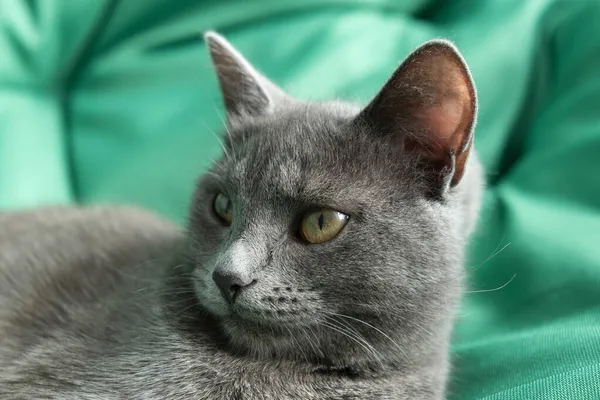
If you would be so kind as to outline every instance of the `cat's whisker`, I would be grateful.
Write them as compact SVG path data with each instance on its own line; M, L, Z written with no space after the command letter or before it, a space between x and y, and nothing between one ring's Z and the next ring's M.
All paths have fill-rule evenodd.
M341 325L339 320L330 317L325 321L321 321L320 324L328 324L342 331L348 335L361 343L368 348L371 353L375 355L379 354L375 348L361 335L352 329L348 329L347 325Z
M335 316L331 315L329 315L330 320L332 319L336 321L339 324L343 325L345 329L350 332L356 337L361 339L363 341L369 345L369 347L375 350L374 346L371 345L357 330L345 321L340 319L335 318ZM380 354L379 352L376 353Z
M288 332L290 337L296 344L297 345L300 352L304 358L307 364L310 362L309 359L304 352L301 345L298 341L295 336L292 332L287 326L286 329Z
M173 301L166 302L162 303L167 306L174 306L176 305L185 303L193 300L193 297L185 297L185 298Z
M428 330L424 327L416 322L414 318L407 316L395 311L382 308L385 314L398 317L402 319L410 319L410 323L415 326L421 331L425 333L430 337L435 337L434 333ZM406 312L406 311L423 316L433 317L437 319L441 317L440 313L436 314L432 313L424 313L419 310L406 310L402 310ZM361 306L364 306L364 304L357 304ZM404 349L403 353L406 354ZM399 346L398 344L395 345Z
M471 267L467 266L466 268L470 271L472 272L477 270L494 258L497 256L512 244L512 242L509 242L500 248L500 242L490 256L489 256L483 261L476 265Z
M498 291L503 289L506 287L516 278L517 274L515 273L507 282L500 286L495 288L489 289L476 290L472 291L467 291L465 294L487 293Z
M185 273L187 274L182 274L174 276L167 276L160 278L147 278L135 276L136 275L123 274L124 277L132 279L133 281L142 282L146 282L164 286L169 283L174 282L183 282L188 279L192 278L191 274ZM138 289L143 290L144 288ZM152 286L147 287L153 287Z
M306 328L302 328L302 329L305 334L304 336L313 350L315 356L317 357L321 357L322 358L324 356L319 344L319 339L311 328L310 326L306 326ZM306 333L306 331L310 332L315 339L315 343L311 340L310 335Z
M387 339L407 358L406 350L401 347L398 343L387 334L380 329L371 324L360 319L343 314L330 312L327 314L343 318L345 318L362 324L374 330L379 333Z
M429 338L435 338L435 337L434 333L429 330L419 323L413 320L412 323L413 325L417 327L418 331L417 332L417 336L420 337L422 336L418 335L418 332L422 332L426 334Z
M195 307L199 304L196 303L194 302L188 306L183 308L183 309L178 310L177 314L176 312L175 315L175 316L179 317L185 314L186 312ZM188 301L191 299L187 299Z
M328 322L324 321L320 321L318 324L333 330L339 333L348 338L362 347L367 353L367 355L370 354L379 362L382 367L384 365L382 361L381 356L376 349L365 340L361 337L359 338L354 336L346 331L338 325Z
M457 276L447 280L447 283L451 283L455 282L459 280L467 280L470 274L476 271L485 265L491 260L497 256L509 247L513 242L509 242L502 246L501 244L504 239L504 235L496 247L486 259L479 263L473 266L467 266L462 270L458 271Z
M357 330L350 326L342 320L339 319L334 316L327 316L329 323L337 323L337 327L341 329L345 329L349 333L356 337L364 343L370 348L381 358L380 352L376 350L374 346L360 333ZM343 322L343 327L339 325Z
M335 321L342 325L347 329L353 333L354 335L362 337L362 335L355 329L349 324L345 321L341 319L335 318L337 317L333 314L328 313L328 316L331 318L335 319Z
M344 303L348 306L355 306L359 308L363 313L370 314L379 318L385 317L390 315L397 317L401 319L405 319L410 317L402 313L407 313L433 317L438 318L441 314L433 312L429 313L422 310L417 307L408 307L405 305L395 310L384 307L380 307L375 305L362 303L349 303Z
M148 287L137 290L135 293L141 293L145 292L154 295L167 295L176 296L179 294L195 294L196 292L195 288L167 287L161 287L155 290L151 290L153 287Z

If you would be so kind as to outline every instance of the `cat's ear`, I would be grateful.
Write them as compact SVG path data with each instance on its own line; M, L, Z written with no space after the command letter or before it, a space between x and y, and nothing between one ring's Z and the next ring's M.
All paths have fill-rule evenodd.
M435 40L426 43L414 51L397 69L389 80L368 106L358 115L361 120L370 124L381 134L394 136L399 144L409 151L416 152L418 156L435 176L438 184L446 187L434 189L441 190L459 183L464 173L469 152L472 146L474 128L476 119L477 103L475 88L468 67L459 52L451 42L440 40Z
M204 38L210 53L214 68L217 74L227 114L230 120L245 116L254 117L270 113L279 105L289 100L283 91L256 70L225 38L215 32L209 31L204 33Z

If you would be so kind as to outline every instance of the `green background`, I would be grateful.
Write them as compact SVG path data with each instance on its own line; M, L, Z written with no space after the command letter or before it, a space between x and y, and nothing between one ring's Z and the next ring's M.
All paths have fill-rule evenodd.
M183 224L194 181L221 149L213 133L221 134L223 113L216 83L200 34L205 29L219 30L259 68L294 96L306 99L344 98L366 102L412 49L429 38L446 37L457 42L472 70L481 103L475 144L487 169L489 184L482 218L469 255L470 293L465 298L453 345L454 366L449 396L454 399L600 399L600 63L600 1L568 0L427 1L363 0L242 1L162 0L0 0L0 209L13 209L60 203L124 202L145 205Z

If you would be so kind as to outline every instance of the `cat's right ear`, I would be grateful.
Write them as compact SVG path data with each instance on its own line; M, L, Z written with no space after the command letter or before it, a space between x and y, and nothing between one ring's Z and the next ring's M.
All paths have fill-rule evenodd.
M359 120L373 126L380 135L395 139L396 143L407 151L417 155L426 169L431 182L431 193L437 197L441 195L449 188L457 185L463 177L472 145L474 128L476 120L477 106L475 87L466 63L454 45L446 40L434 40L424 44L407 57L372 101L360 114Z
M270 113L283 103L291 101L289 97L273 83L257 71L225 38L213 31L204 32L204 38L210 53L214 68L217 74L222 95L228 118L230 122L245 117L255 117Z

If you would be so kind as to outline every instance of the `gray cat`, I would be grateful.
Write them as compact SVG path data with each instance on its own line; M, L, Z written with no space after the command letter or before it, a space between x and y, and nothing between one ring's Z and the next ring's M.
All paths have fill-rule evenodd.
M342 102L307 104L289 97L253 68L229 43L213 32L205 36L216 69L228 115L228 131L224 139L225 154L197 184L186 233L145 211L122 207L60 208L0 215L0 398L5 399L423 399L443 399L448 372L448 350L454 314L461 295L463 251L478 214L483 176L472 145L476 113L476 95L468 69L456 49L446 41L430 41L419 48L404 61L368 106L362 109Z

